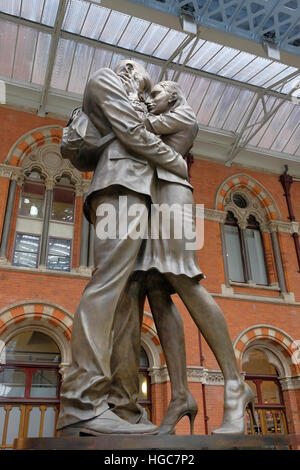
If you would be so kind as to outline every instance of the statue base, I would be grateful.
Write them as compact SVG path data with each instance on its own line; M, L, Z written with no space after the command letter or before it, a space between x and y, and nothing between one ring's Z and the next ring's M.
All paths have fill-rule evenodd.
M14 444L14 450L89 450L110 451L117 450L126 451L130 450L135 451L141 450L146 451L169 451L220 450L286 450L299 448L300 442L300 435L244 435L240 436L232 435L191 435L187 436L177 435L162 435L158 436L152 435L107 435L96 437L87 436L79 437L43 438L23 438L15 439Z

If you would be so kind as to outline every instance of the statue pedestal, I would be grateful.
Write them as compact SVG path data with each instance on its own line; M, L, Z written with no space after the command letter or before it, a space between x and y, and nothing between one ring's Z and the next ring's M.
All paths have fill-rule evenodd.
M300 444L300 435L245 435L241 436L229 435L200 435L186 436L164 435L159 436L151 435L121 435L104 435L100 437L75 437L47 438L19 438L14 441L14 450L89 450L112 451L116 450L127 451L179 451L212 450L281 450L296 449Z

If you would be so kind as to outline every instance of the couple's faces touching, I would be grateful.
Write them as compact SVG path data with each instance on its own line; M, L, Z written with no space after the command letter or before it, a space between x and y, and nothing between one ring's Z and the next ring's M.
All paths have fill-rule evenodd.
M147 95L151 87L151 82L149 74L146 71L143 66L133 61L128 60L124 60L119 63L115 69L115 71L118 75L126 80L131 80L131 84L135 89L140 100L146 103L147 106L150 113L157 115L168 111L176 99L173 93L170 93L166 88L159 84L155 85L148 96Z

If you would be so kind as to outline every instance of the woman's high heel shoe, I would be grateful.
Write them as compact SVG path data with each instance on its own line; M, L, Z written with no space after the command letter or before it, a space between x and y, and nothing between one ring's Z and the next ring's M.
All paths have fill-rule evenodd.
M168 410L164 419L160 427L159 426L158 434L175 434L174 429L176 425L184 416L188 416L190 421L190 434L194 434L194 423L198 410L198 406L193 396L189 392L187 399L185 403L176 405L176 401L171 401Z
M245 383L240 383L235 386L234 381L230 390L230 384L228 383L225 391L224 404L224 414L222 426L211 433L214 434L245 434L245 411L248 405L253 419L254 426L258 429L254 407L254 394L250 387Z

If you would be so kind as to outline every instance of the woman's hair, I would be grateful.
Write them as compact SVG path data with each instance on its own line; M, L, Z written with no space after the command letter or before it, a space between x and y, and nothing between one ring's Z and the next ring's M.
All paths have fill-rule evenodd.
M172 106L172 107L176 107L187 103L187 101L182 89L178 83L173 81L162 81L156 84L162 87L168 92L175 95L176 97Z

